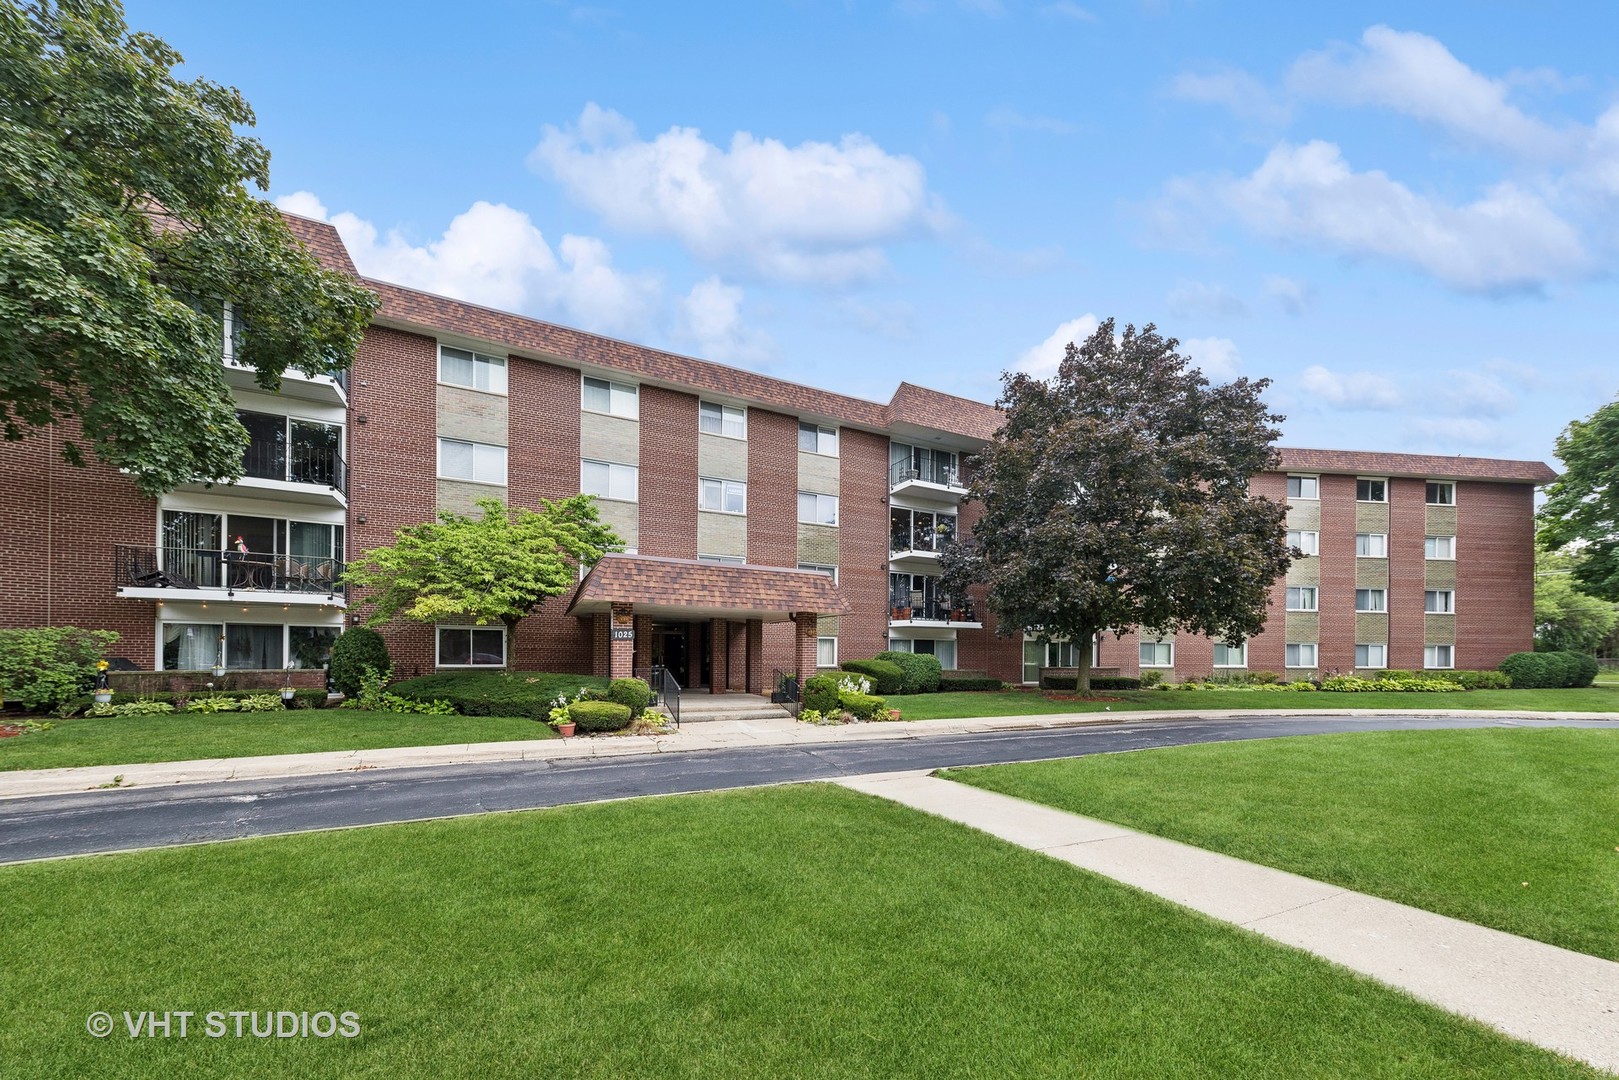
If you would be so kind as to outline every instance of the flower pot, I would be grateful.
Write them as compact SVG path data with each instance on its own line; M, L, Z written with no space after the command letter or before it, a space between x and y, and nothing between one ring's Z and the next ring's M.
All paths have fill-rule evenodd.
M94 695L94 700L96 704L110 704L112 697L111 691L97 691Z
M212 669L212 674L214 678L222 678L225 673L225 668L222 666L217 666Z
M557 730L563 738L568 738L574 735L576 726L575 722L570 721L557 725Z

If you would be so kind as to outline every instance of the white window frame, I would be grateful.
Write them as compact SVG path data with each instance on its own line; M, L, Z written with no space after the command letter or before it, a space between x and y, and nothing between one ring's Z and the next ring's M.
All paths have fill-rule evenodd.
M797 519L799 524L806 524L836 527L839 522L839 496L822 493L798 491ZM821 520L822 508L829 502L831 511L831 521ZM805 516L805 499L810 499L813 507L812 516L807 520Z
M747 409L704 400L699 401L699 429L701 433L746 441L747 435ZM712 418L717 424L717 429L711 429L707 424ZM712 411L717 409L717 416Z
M1387 669L1387 643L1355 643L1355 669L1372 670ZM1377 650L1377 659L1375 663L1371 662L1371 650ZM1366 654L1367 662L1361 664L1362 650L1367 650Z
M434 628L435 654L435 667L455 669L492 669L505 667L509 652L510 643L508 639L507 628L503 625L437 624ZM446 630L467 631L469 636L469 656L476 655L471 646L471 631L497 631L501 637L501 664L447 664L441 662L442 652L441 632Z
M834 565L820 564L813 564L799 563L796 568L800 570L828 574L832 579L835 586L838 580L838 567Z
M1356 477L1356 501L1361 503L1376 504L1387 504L1389 500L1389 482L1387 477ZM1362 483L1375 484L1382 484L1382 498L1360 498L1360 487Z
M1451 644L1424 645L1424 668L1431 670L1447 670L1455 668L1455 646ZM1444 650L1444 663L1435 662L1437 657L1437 650Z
M810 453L837 458L840 452L839 441L839 429L803 421L799 421L799 452ZM811 432L815 433L812 441L816 444L812 450L804 447L805 435ZM829 441L830 449L825 448Z
M1426 480L1425 485L1425 495L1426 505L1454 507L1456 503L1456 482L1452 480ZM1435 486L1448 490L1449 498L1447 502L1443 499L1436 502L1430 496L1429 488Z
M746 565L746 556L699 553L696 559L700 562L724 565Z
M1288 668L1301 669L1313 669L1318 667L1319 652L1317 643L1286 643L1284 647L1284 666ZM1302 652L1305 648L1309 650L1309 661L1296 663L1286 662L1287 650L1296 650L1293 655L1302 661Z
M1356 533L1356 558L1373 558L1386 559L1388 555L1388 534L1374 533Z
M497 486L506 486L508 482L508 447L462 439L439 436L437 444L438 448L436 474L437 478ZM446 443L471 447L471 476L460 476L445 473L445 450ZM499 480L489 479L492 472L479 473L491 464L497 450L499 461Z
M1384 588L1356 588L1355 609L1357 614L1362 613L1375 614L1388 612L1388 590ZM1377 602L1381 606L1371 607L1361 607L1363 593L1368 603Z
M1159 639L1142 639L1138 645L1138 667L1145 668L1157 668L1161 669L1174 667L1175 644L1173 639ZM1161 648L1167 649L1167 660L1158 663L1158 650ZM1143 659L1144 649L1153 649L1151 659Z
M580 493L592 495L598 499L635 503L639 501L638 492L639 471L638 466L596 459L581 459L580 484ZM591 486L587 481L587 471L592 465L607 469L607 491L592 491ZM622 481L627 476L630 495L619 494L612 494L616 480Z
M508 395L508 365L506 359L439 342L438 347L438 372L437 381L442 384L503 396ZM447 351L459 354L472 364L472 378L470 382L463 382L446 377L444 360ZM478 385L481 373L485 385Z
M1319 475L1313 474L1289 474L1286 476L1287 496L1288 501L1319 501ZM1291 492L1295 481L1299 482L1300 493L1296 495ZM1306 488L1311 494L1303 494Z
M1246 669L1248 665L1247 642L1235 646L1220 642L1214 642L1213 647L1215 659L1212 664L1213 668L1226 669ZM1227 654L1227 663L1220 663L1217 658L1222 648ZM1232 663L1230 654L1232 650L1236 650L1240 658L1239 662Z
M1440 561L1455 561L1456 537L1453 535L1425 536L1424 547L1426 559ZM1448 554L1438 554L1440 542L1443 542L1448 549Z
M742 516L747 514L747 483L743 481L714 477L700 476L698 506L701 511ZM740 509L728 509L727 506L733 493L739 495L741 504ZM708 505L710 492L719 494L718 505Z
M818 636L816 640L816 668L837 668L838 640L836 636ZM830 645L830 660L823 663L823 647Z
M638 420L638 386L581 374L581 407L582 411L634 420ZM591 406L586 397L586 389L605 389L608 396L608 407L604 409Z
M1319 532L1312 530L1288 530L1286 542L1290 548L1298 548L1307 557L1319 556Z
M1455 615L1455 589L1430 589L1424 591L1424 614ZM1445 606L1437 608L1429 605L1435 602L1435 598L1443 598L1438 601Z
M1285 597L1285 610L1289 612L1319 612L1319 586L1287 586ZM1306 592L1310 606L1295 606L1295 594L1297 594L1297 602L1301 605L1305 602Z

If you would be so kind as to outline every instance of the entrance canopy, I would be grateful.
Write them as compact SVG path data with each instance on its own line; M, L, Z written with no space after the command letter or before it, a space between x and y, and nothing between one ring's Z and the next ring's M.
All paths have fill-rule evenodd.
M657 618L754 620L785 623L793 613L806 612L822 616L848 615L851 609L830 577L818 571L623 554L607 554L593 567L575 594L568 613L581 616L610 611L613 604L632 604L635 614Z

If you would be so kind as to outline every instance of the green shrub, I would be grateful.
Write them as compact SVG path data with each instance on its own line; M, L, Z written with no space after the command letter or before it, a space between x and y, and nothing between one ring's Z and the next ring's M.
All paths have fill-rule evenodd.
M632 718L637 718L655 701L655 694L646 682L638 678L614 679L608 686L606 700L627 706L631 711Z
M941 665L937 657L932 654L891 651L877 653L874 659L894 664L902 671L902 686L898 692L904 694L930 693L938 690L942 675Z
M802 709L825 713L834 712L839 709L839 680L837 676L826 674L813 676L806 680L803 688L801 704Z
M331 649L329 663L331 679L334 689L348 697L352 697L360 693L362 676L368 667L382 672L391 670L392 665L385 642L378 632L363 626L349 629L338 636Z
M140 700L154 700L174 704L177 711L189 712L220 711L194 708L196 702L214 699L230 699L238 702L249 697L265 695L266 691L233 690L229 691L210 691L198 696L188 692L159 692L139 694L115 692L112 699L114 705ZM294 708L324 708L329 696L324 689L299 689L295 691ZM83 714L93 703L91 697L85 696L63 704L60 710L67 715ZM280 707L279 692L275 696Z
M261 712L282 711L284 707L279 694L266 692L249 695L241 699L237 706L240 712Z
M1140 681L1141 688L1156 688L1162 685L1164 676L1162 670L1149 670L1141 672Z
M1004 686L1001 680L985 676L969 675L958 675L947 672L942 675L939 688L940 692L993 691L1003 690Z
M86 711L86 715L92 717L111 717L161 715L175 713L175 707L167 702L148 700L137 700L118 705L108 704L94 704Z
M1595 657L1584 653L1573 653L1576 659L1577 665L1574 682L1570 685L1575 688L1583 688L1592 686L1600 667Z
M1321 691L1338 692L1460 692L1463 688L1458 681L1424 676L1408 672L1383 672L1379 678L1369 679L1353 675L1332 676L1322 680L1320 686Z
M0 630L0 692L6 703L31 711L47 711L88 692L94 684L97 663L119 638L117 632L62 627Z
M867 721L878 719L887 719L885 701L882 696L864 694L852 691L844 691L839 694L839 706L860 720Z
M841 670L864 676L871 680L875 692L879 695L899 693L904 681L904 673L898 665L885 660L872 659L845 661L840 666Z
M1498 670L1510 677L1512 687L1526 689L1585 687L1591 685L1598 668L1594 659L1584 654L1572 652L1524 652L1510 655L1500 663Z
M240 708L240 699L232 696L211 695L193 699L188 702L184 711L188 713L207 714L236 711Z
M604 691L608 682L600 677L553 673L489 671L434 674L397 682L388 687L393 694L419 701L448 701L461 715L518 717L545 723L558 695L566 695L571 702L583 691Z
M609 732L621 730L631 724L631 712L629 706L610 701L578 701L568 707L569 716L581 732Z
M1512 685L1511 678L1502 672L1493 670L1486 671L1454 670L1436 671L1426 673L1431 677L1443 679L1457 683L1466 690L1491 689L1509 689Z

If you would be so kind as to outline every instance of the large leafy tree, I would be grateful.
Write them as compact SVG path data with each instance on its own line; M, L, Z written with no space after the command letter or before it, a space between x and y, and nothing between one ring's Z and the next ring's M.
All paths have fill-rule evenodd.
M229 299L239 327L235 359L256 369L258 385L274 390L286 369L326 375L348 366L376 304L375 296L345 275L325 270L294 237L276 209L248 192L268 189L268 153L257 140L237 133L255 118L237 90L202 79L181 82L172 72L182 57L161 39L128 29L115 0L0 1L0 357L0 430L12 441L53 422L72 420L84 436L63 440L66 460L82 465L88 449L154 495L186 480L238 478L248 436L236 418L221 364L221 315Z
M1538 542L1545 551L1578 550L1579 556L1570 569L1573 582L1587 595L1619 602L1619 400L1604 405L1588 418L1571 422L1556 442L1556 453L1566 471L1546 489L1548 498L1539 512Z
M1563 554L1540 552L1536 559L1534 604L1537 648L1550 651L1573 651L1595 654L1619 625L1619 604L1587 594L1580 589L1574 576L1583 559L1579 553Z
M969 540L945 551L945 581L954 591L982 582L1001 635L1025 633L1079 643L1080 690L1089 690L1090 641L1103 630L1191 631L1238 644L1262 628L1270 585L1285 571L1292 555L1285 543L1285 506L1247 491L1251 476L1276 464L1277 421L1260 399L1268 380L1212 384L1151 325L1118 333L1109 319L1080 345L1070 344L1055 376L1045 381L1022 373L1003 374L1004 425L974 462L969 494L983 509Z
M375 606L367 625L379 625L400 616L426 624L459 619L480 625L502 623L510 632L546 599L571 591L579 582L578 569L623 546L610 527L601 522L592 496L580 495L556 501L543 501L539 511L508 506L495 499L479 499L481 519L442 511L437 520L399 529L394 544L373 548L346 570L346 582L370 591L367 600Z

